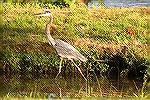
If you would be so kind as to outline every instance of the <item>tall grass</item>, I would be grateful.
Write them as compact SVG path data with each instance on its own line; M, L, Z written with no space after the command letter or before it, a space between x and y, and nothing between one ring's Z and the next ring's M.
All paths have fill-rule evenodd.
M145 60L146 57L145 44L149 42L149 28L148 15L149 7L145 8L102 8L94 8L92 9L88 8L84 5L72 5L68 8L64 8L60 9L59 7L53 6L49 4L21 4L17 3L15 4L2 4L2 18L3 22L0 27L1 33L1 39L0 41L2 50L0 53L1 57L1 61L5 67L15 71L27 71L31 72L34 70L38 70L49 69L58 66L59 62L59 58L55 55L56 53L52 47L48 45L47 39L44 33L45 26L49 18L45 17L35 17L34 14L41 12L46 8L51 10L53 14L54 18L54 23L58 30L51 35L55 38L59 38L73 45L85 56L89 59L87 63L75 62L81 65L85 71L87 67L97 70L97 69L101 72L106 72L114 66L119 66L120 73L128 68L132 72L137 68L143 71L142 74L145 73L145 70L147 67ZM100 60L102 60L106 63L101 64ZM68 62L64 62L63 66L67 65ZM113 66L111 62L111 61L113 61ZM118 61L120 61L118 65Z

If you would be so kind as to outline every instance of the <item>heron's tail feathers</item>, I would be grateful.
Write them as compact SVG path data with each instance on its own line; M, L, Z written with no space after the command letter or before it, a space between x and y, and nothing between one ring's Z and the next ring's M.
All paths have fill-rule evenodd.
M81 57L77 58L84 62L85 62L89 59L86 58L82 55L79 56Z

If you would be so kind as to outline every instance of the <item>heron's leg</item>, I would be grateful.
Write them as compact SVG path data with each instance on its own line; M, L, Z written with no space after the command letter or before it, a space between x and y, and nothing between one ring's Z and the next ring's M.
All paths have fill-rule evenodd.
M81 70L75 63L72 59L71 60L77 68L85 80L87 81L87 80L83 74Z
M61 72L61 68L62 68L61 64L62 64L63 59L62 57L60 63L59 67L59 71L56 77L56 79Z

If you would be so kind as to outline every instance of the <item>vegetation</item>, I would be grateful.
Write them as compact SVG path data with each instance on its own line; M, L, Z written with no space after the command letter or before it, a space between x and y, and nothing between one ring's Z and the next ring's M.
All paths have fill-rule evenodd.
M2 18L2 22L0 25L0 44L0 63L1 61L0 69L4 70L7 73L17 72L24 73L38 73L49 74L50 70L53 70L55 74L59 70L55 69L59 66L59 59L56 54L53 48L48 44L47 39L44 33L45 25L49 18L45 17L35 17L34 14L41 12L46 8L51 10L53 14L54 18L54 23L56 26L56 31L51 29L53 38L58 38L63 40L75 46L82 54L88 58L88 61L84 63L77 61L76 62L83 70L84 74L86 74L86 71L93 72L99 77L104 74L111 78L117 79L124 78L129 78L143 80L145 74L150 72L150 62L148 53L146 49L150 42L150 34L149 36L150 29L149 16L150 9L149 7L143 8L106 8L94 8L90 9L83 5L78 4L76 5L72 4L69 8L64 8L53 6L50 4L18 4L2 4L2 13L1 11ZM63 68L70 68L71 63L67 60L63 62ZM64 73L72 72L72 67L68 70L64 70L62 69Z

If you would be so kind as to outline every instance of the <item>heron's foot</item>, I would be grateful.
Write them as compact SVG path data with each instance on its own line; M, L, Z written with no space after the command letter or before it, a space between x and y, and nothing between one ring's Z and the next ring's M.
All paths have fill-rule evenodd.
M83 77L85 80L86 82L87 80L83 74L81 70L75 63L73 60L71 60L77 68L78 69L80 73Z
M83 74L81 70L78 66L76 66L80 73L83 77L85 80L86 82L87 80Z
M85 80L86 82L87 80L83 74L84 73L80 72L83 77Z

